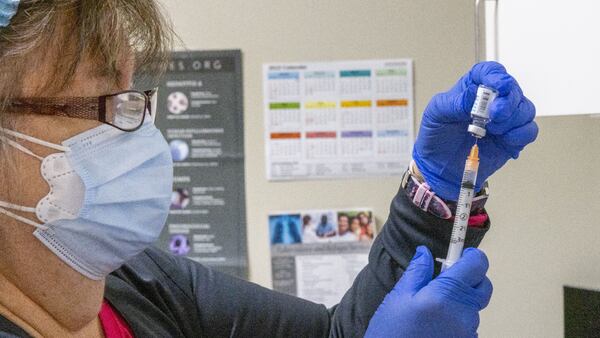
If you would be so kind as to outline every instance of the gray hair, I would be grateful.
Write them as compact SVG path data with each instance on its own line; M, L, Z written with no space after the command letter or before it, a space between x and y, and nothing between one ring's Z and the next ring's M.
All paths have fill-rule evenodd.
M146 78L150 76L155 79L166 67L173 39L173 34L170 23L163 15L161 9L156 0L21 0L18 11L7 28L0 28L0 127L9 123L5 113L6 102L12 98L23 95L23 78L43 62L50 65L49 74L40 74L40 83L35 89L35 96L51 96L68 87L76 71L82 60L91 61L95 74L118 83L121 78L121 63L125 55L130 55L134 52L137 78ZM0 157L6 165L6 157L3 150Z

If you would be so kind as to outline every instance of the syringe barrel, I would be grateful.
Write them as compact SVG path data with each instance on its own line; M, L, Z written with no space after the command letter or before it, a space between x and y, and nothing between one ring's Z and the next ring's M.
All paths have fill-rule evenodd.
M457 204L457 208L450 243L445 263L449 267L452 265L461 257L464 246L464 241L466 236L471 208L471 205L474 194L474 183L468 182L463 182L463 185L461 189L461 195ZM468 173L476 175L476 173L470 172L465 172L466 175Z
M486 135L485 125L490 121L490 104L498 95L498 91L490 87L480 84L477 90L476 98L471 111L472 123L468 126L468 131L476 137L481 138Z
M477 158L477 154L472 151L471 155L466 162L462 180L459 198L457 203L457 207L448 252L446 258L442 263L442 272L453 265L461 257L467 232L469 216L470 216L472 202L475 192L475 187L479 163ZM474 155L476 157L470 157Z

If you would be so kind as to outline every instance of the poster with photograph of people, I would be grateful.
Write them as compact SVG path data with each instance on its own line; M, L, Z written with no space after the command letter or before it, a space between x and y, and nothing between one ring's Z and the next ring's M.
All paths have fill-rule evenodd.
M277 212L269 215L269 223L273 284L275 290L298 296L316 302L331 306L339 302L345 292L351 285L356 276L367 263L369 250L376 230L373 214L371 208L349 208L336 210L307 210L288 212Z

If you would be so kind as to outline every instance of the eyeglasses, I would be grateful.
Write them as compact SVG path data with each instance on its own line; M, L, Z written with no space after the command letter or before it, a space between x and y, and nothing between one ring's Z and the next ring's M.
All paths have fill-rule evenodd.
M157 88L143 92L132 90L96 97L53 97L19 98L9 101L6 108L15 113L61 116L75 118L95 120L112 126L118 129L129 132L137 130L143 125L145 118L145 112L148 111L153 121L156 117L157 96Z

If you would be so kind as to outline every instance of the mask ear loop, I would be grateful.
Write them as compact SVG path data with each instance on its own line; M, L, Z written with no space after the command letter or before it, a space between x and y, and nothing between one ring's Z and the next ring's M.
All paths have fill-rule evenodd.
M21 206L0 201L0 213L26 224L33 226L42 230L47 230L48 227L16 214L6 209L11 209L35 214L36 210L35 208ZM0 133L1 133L36 144L60 151L66 152L71 150L67 147L61 146L10 130L4 128L0 128ZM19 143L7 138L6 136L0 135L0 142L3 142L16 149L41 161L43 161L44 157L37 155Z
M10 130L4 128L0 128L0 132L14 137L20 139L39 145L56 150L64 152L69 152L71 148L41 140L34 137ZM15 143L22 147L21 145L13 141L8 143L10 144ZM5 137L0 136L0 138L10 141ZM30 151L25 153L31 153ZM20 148L16 148L20 150Z
M2 207L0 207L0 214L3 214L16 220L43 230L47 230L48 228L47 226L37 223L27 218L23 217L5 209ZM14 209L26 211L22 209L34 209L32 208L31 208L16 206L17 208ZM6 203L0 202L0 206L1 205Z
M36 213L36 209L31 207L27 207L14 204L0 201L0 207L3 208L11 209L19 211L27 212L32 213Z
M0 135L0 141L6 143L16 149L26 154L36 158L42 162L44 158L34 153L17 142L16 142L5 137Z

